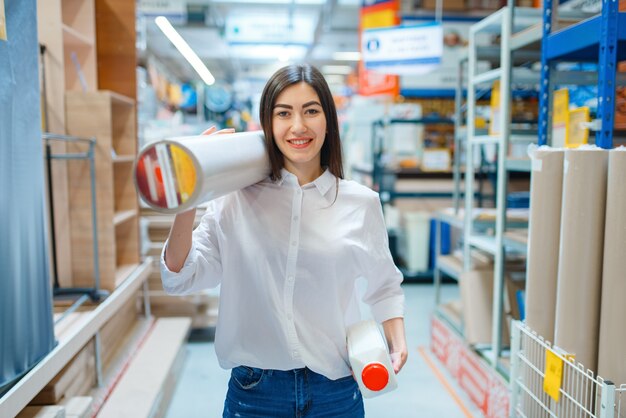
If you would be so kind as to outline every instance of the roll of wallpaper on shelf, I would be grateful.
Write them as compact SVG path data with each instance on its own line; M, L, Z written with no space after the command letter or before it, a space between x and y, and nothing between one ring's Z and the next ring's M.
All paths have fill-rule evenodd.
M562 195L564 150L545 146L536 149L531 153L531 175L527 271L525 313L526 311L526 324L533 330L550 342L554 342L554 327L558 269Z
M256 183L266 178L270 173L270 165L264 142L263 131L254 131L229 134L192 136L166 139L151 143L139 152L134 169L135 181L139 195L146 204L155 210L164 213L178 213L195 207L200 204Z
M598 374L604 378L612 381L617 385L626 384L626 235L626 188L623 183L626 178L626 148L622 147L609 152L609 161L607 191L606 226L605 231L600 326L598 361ZM626 417L626 409L622 400L622 416Z
M589 369L596 371L599 327L601 282L604 239L608 151L592 146L583 146L577 149L569 149L565 151L564 164L559 265L557 292L555 334L555 345L567 352L575 355L575 359Z

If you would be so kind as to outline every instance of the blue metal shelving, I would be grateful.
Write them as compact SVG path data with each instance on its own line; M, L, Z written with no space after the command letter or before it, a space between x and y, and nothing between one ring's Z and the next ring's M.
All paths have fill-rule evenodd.
M598 62L598 109L597 116L602 126L596 135L596 145L606 149L612 148L614 119L616 79L617 62L626 58L626 13L618 12L618 2L613 0L603 0L602 13L566 28L553 32L552 30L558 16L552 0L544 0L542 55L539 125L539 145L549 144L549 134L552 128L551 122L552 91L555 84L555 66L558 61L577 62L589 61Z

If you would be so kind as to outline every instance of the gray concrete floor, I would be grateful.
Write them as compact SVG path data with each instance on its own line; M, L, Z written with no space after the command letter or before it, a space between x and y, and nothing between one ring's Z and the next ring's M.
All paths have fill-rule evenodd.
M428 348L430 340L430 316L434 307L434 290L431 284L410 284L403 284L406 296L406 309L405 322L409 352L408 361L398 377L398 389L382 396L365 400L366 418L455 418L480 417L481 414L433 355ZM220 368L215 355L213 343L188 343L186 361L166 418L214 418L221 417L230 372ZM442 300L458 297L458 287L454 285L444 285L442 289ZM424 358L429 359L439 372L439 378Z

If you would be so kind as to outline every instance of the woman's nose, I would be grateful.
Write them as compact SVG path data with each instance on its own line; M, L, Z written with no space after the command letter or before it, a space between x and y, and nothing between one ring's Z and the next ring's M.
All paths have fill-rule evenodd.
M304 119L299 115L296 115L293 120L292 129L293 133L301 133L306 131L307 129Z

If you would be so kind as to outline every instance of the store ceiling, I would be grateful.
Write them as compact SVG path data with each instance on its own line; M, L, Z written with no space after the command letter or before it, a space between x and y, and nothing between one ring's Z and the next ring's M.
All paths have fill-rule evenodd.
M332 82L342 82L343 73L356 66L356 60L334 60L337 52L358 52L359 0L304 0L242 1L200 0L182 1L187 12L187 18L178 19L170 10L170 21L195 52L204 62L219 83L231 83L236 80L265 81L271 73L288 62L306 61L323 69ZM147 56L152 55L174 76L183 81L200 80L195 71L154 23L154 10L144 20L147 50Z

